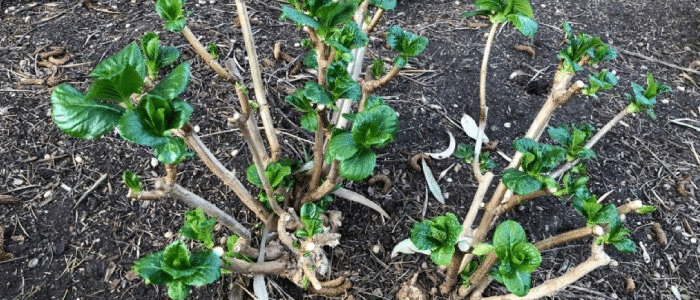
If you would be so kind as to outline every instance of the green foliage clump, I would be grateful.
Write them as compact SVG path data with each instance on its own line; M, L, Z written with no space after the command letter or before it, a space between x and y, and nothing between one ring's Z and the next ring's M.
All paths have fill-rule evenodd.
M656 115L653 111L653 107L656 102L656 98L659 94L672 91L672 88L664 84L659 83L654 80L653 75L649 72L647 72L647 88L645 88L636 83L631 83L633 90L633 95L626 94L630 102L627 108L627 112L632 113L643 111L647 113L652 119L656 119Z
M493 248L500 260L498 267L492 273L495 280L504 284L508 290L517 296L521 297L527 295L530 289L531 283L531 278L530 274L540 266L542 259L538 249L532 244L527 242L527 238L524 230L520 224L511 220L502 222L496 229L493 238Z
M478 10L465 13L461 16L466 17L481 15L488 15L492 23L501 23L510 22L524 35L528 37L533 37L536 32L538 26L534 19L534 15L529 1L525 0L475 0L475 5Z
M462 231L462 227L454 214L447 213L443 216L437 216L431 219L425 220L414 225L411 234L410 241L420 250L431 250L430 257L435 264L445 266L449 264L455 251L455 245Z

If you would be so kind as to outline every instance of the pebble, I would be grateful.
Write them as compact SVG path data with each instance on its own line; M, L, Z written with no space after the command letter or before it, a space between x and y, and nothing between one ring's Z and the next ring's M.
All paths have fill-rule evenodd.
M39 262L40 261L36 258L31 259L28 263L28 267L30 268L33 268L37 266Z
M83 162L83 158L79 155L76 155L74 159L77 164L81 164Z
M377 245L374 245L372 248L372 252L375 254L379 254L379 253L381 250L381 246Z
M154 168L158 166L158 160L155 158L151 158L150 163L150 165Z
M200 127L197 125L196 124L193 128L193 130L195 133L199 133L200 131Z
M25 182L21 179L15 178L17 179L13 179L12 184L15 186L19 186L23 184Z
M502 125L506 128L510 128L512 125L512 123L508 122L507 122Z
M60 255L64 253L65 249L65 243L59 243L57 244L56 244L51 247L52 251L55 255Z

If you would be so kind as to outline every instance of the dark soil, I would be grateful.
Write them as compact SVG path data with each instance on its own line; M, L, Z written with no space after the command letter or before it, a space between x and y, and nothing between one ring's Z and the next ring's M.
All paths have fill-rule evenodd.
M130 269L134 261L173 242L187 208L172 201L130 202L120 176L125 169L135 170L148 181L164 174L162 166L151 166L151 150L124 142L115 132L95 141L73 139L56 129L50 117L50 90L58 82L66 82L84 89L89 85L88 72L103 58L113 54L148 31L160 31L163 44L177 45L194 68L186 100L196 108L191 123L198 125L203 139L226 166L243 171L251 157L238 135L225 124L236 101L230 85L219 82L177 34L165 32L153 9L154 1L0 1L0 194L16 197L18 204L0 204L0 226L4 226L4 249L16 258L0 263L0 299L167 299L164 287L145 285ZM629 215L625 223L639 247L635 254L623 255L610 248L606 250L619 264L598 269L553 297L571 299L675 299L674 290L684 299L700 299L700 250L697 233L700 223L697 185L700 177L700 159L694 151L700 149L700 89L696 84L700 76L658 62L687 67L700 59L700 9L696 0L645 1L572 1L532 0L540 30L533 39L525 38L508 25L499 32L491 55L488 92L489 117L488 136L500 140L499 151L512 156L511 141L523 135L543 101L558 62L556 56L565 41L560 25L566 19L575 30L595 35L616 47L657 59L653 61L622 53L616 61L594 67L615 70L620 80L619 87L596 100L579 97L558 111L550 124L590 123L598 129L627 104L623 92L631 92L630 81L644 84L646 71L651 71L657 80L673 87L675 92L660 97L655 121L642 114L626 118L595 147L599 159L589 163L590 187L597 196L612 191L607 200L618 205L637 198L660 209L645 216ZM463 114L478 115L478 70L488 27L474 28L475 21L488 26L488 20L459 18L461 14L474 6L453 1L402 1L395 11L387 13L377 32L396 24L431 39L425 54L410 61L410 68L378 93L400 114L401 126L394 144L380 152L377 171L390 175L394 185L386 196L364 182L345 186L370 197L391 214L392 219L385 222L369 208L338 199L333 206L344 213L341 245L331 250L334 275L349 275L355 286L349 293L356 299L392 299L402 283L420 270L420 286L428 291L442 282L443 276L425 256L405 255L390 259L391 247L408 236L414 222L450 211L463 219L477 185L469 168L453 167L440 182L448 204L440 205L430 197L425 212L426 184L421 174L409 170L406 162L414 153L439 151L447 147L449 129L459 142L470 142L456 125ZM224 58L234 57L247 69L240 31L234 27L235 5L229 1L190 1L186 8L194 12L188 24L203 43L217 42ZM528 203L504 217L521 221L532 240L539 240L584 225L583 219L556 198L544 198ZM252 18L261 23L253 28L261 58L271 58L272 44L282 39L285 51L297 58L306 54L297 44L303 33L288 22L279 22L280 6L276 1L248 1ZM258 222L200 162L192 158L180 166L180 184L222 207L250 227ZM311 138L292 123L299 120L282 98L311 75L290 74L291 66L280 64L263 70L274 117L283 133ZM561 274L588 257L589 241L581 241L543 252L543 265L533 276L533 285ZM38 53L63 46L72 57L46 85L22 85L21 79L51 79L51 70L37 65ZM228 276L210 286L193 290L190 299L226 299L235 279ZM269 289L275 299L301 299L305 292L284 279L269 278ZM311 149L307 142L281 134L284 156L299 158ZM390 58L379 39L372 39L366 62L376 57ZM658 221L668 238L666 246L656 242L651 224ZM459 162L451 158L429 164L436 174ZM535 58L512 48L517 44L529 45L537 52ZM84 198L78 201L103 173L108 178ZM683 196L677 188L684 176L691 176ZM504 287L493 283L486 294L505 293ZM629 278L637 284L633 291L625 292L625 280ZM495 154L499 172L508 162ZM697 129L672 122L681 119ZM509 79L518 70L527 75ZM644 261L644 248L650 259Z

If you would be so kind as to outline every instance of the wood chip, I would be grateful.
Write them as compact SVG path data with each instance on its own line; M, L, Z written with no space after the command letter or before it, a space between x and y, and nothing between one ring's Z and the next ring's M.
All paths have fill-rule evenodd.
M666 245L667 243L667 238L665 233L658 222L655 222L652 224L652 228L655 235L656 241L661 245Z
M513 49L516 50L520 51L525 52L530 55L533 59L535 58L536 54L535 50L531 47L526 45L519 45L521 44L513 46Z

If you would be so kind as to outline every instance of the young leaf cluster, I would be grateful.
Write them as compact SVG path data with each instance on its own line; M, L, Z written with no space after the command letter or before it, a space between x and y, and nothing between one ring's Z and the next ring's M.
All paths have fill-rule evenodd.
M426 48L428 43L428 39L403 30L400 26L394 25L389 29L386 41L391 48L399 53L394 60L394 66L401 68L407 64L409 58L421 54Z
M459 143L453 155L467 164L471 164L474 159L474 145L472 144ZM479 154L480 169L482 173L493 169L497 166L495 162L490 158L490 152L486 151Z
M528 37L533 37L537 29L537 24L534 19L534 15L530 4L528 0L475 0L475 5L478 10L470 12L464 13L462 17L469 17L479 15L488 15L492 23L501 23L510 22L524 35Z
M492 272L495 280L504 284L508 290L517 296L525 296L529 292L531 285L531 278L530 274L540 266L542 260L538 249L532 244L527 242L527 238L524 230L520 224L511 220L507 220L502 223L496 228L493 238L493 248L500 260L500 262L496 270Z
M268 164L265 170L265 175L272 189L275 190L279 188L289 188L293 183L291 176L292 170L292 166L296 161L286 159L279 162L272 162ZM249 182L259 188L264 189L263 184L260 178L255 164L251 164L246 170L246 177ZM258 199L266 206L269 208L269 200L268 196L264 191L258 195ZM276 201L279 202L285 201L282 195L276 195Z
M281 20L289 18L299 25L307 26L314 29L321 40L335 49L343 61L350 61L353 56L349 53L352 49L364 46L368 43L368 37L356 23L351 22L358 5L362 1L356 0L343 0L339 1L327 0L289 0L288 2L291 6L283 5Z
M190 254L184 242L182 241L176 241L165 248L165 250L151 254L135 262L133 270L141 276L146 284L167 284L168 288L168 296L172 299L185 299L189 293L192 286L200 286L209 284L219 279L220 275L220 267L221 261L218 255L212 251L201 252Z
M136 43L132 43L115 55L104 60L96 66L90 74L94 81L85 94L67 84L58 85L51 94L52 114L55 124L64 132L75 137L90 139L98 138L117 127L123 139L137 144L153 147L158 160L164 163L177 163L188 155L184 140L171 136L170 130L180 128L188 121L193 110L192 106L178 98L185 89L190 78L190 65L186 61L176 67L151 90L147 92L143 92L146 73L146 60ZM146 34L151 37L145 45L147 53L171 53L171 50L161 50L151 34ZM172 62L173 54L164 54L160 60L156 57L155 66L163 66L167 62ZM135 104L132 98L133 94L137 95Z
M320 214L324 211L321 207L312 202L303 204L300 210L300 220L304 227L299 229L294 233L299 237L311 240L313 236L318 234L323 233L322 219L320 218Z
M145 62L148 74L148 78L152 81L156 80L156 77L158 70L165 66L172 64L179 59L180 53L175 46L161 46L160 43L159 36L153 32L148 32L141 37L141 48L145 58Z
M183 7L187 0L158 0L156 3L156 12L160 18L166 21L165 28L170 31L177 32L182 31L186 24L185 14L183 12Z
M212 232L217 220L216 218L207 218L201 208L199 208L186 212L186 221L182 228L178 231L181 235L204 244L206 248L211 249L214 245Z
M596 155L594 151L585 147L585 143L591 136L594 129L590 124L585 123L578 125L572 125L570 129L565 125L557 127L548 127L548 133L551 139L552 139L566 149L566 160L571 161L578 159L584 160L587 159L595 159Z
M598 73L589 75L589 85L582 90L582 94L589 96L595 99L598 98L596 94L599 91L604 91L611 90L618 82L618 78L611 72L605 69Z
M574 34L570 26L567 22L564 22L562 26L567 36L569 44L568 47L560 51L558 55L559 59L563 60L563 64L562 69L567 72L571 73L575 73L583 70L583 67L579 64L584 57L588 57L587 63L592 64L606 61L614 59L617 57L617 51L612 47L602 42L600 38L581 33Z
M328 144L326 159L330 161L335 159L339 161L339 173L345 178L355 181L363 180L372 174L376 163L376 153L371 149L385 147L391 142L398 128L398 117L395 111L378 97L369 97L364 110L354 115L349 114L344 116L353 121L351 130L338 130L334 131Z
M502 179L503 183L517 195L527 195L544 188L554 188L559 187L553 178L542 174L549 172L561 162L564 161L567 151L561 147L538 142L529 138L521 138L514 141L513 146L515 149L523 154L521 166L523 170L522 171L515 168L509 168L505 170Z
M656 98L659 94L672 91L672 88L664 84L659 83L654 80L653 75L649 72L647 72L647 88L645 88L636 83L631 83L633 90L633 95L626 94L630 102L626 110L630 113L635 113L641 111L646 112L652 119L656 119L656 115L653 111L653 107L656 102Z
M131 190L134 195L138 195L141 191L142 187L142 183L139 176L131 171L127 169L123 174L122 179L125 185Z
M438 216L415 224L412 229L410 240L419 250L431 250L430 257L433 262L438 265L445 266L449 264L455 251L455 245L462 231L462 227L454 214L448 212L443 216Z

